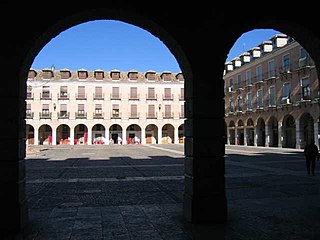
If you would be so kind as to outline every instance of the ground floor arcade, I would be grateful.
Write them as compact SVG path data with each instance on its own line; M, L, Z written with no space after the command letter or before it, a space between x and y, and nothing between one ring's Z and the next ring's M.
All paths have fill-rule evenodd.
M26 143L32 145L50 145L67 144L71 145L82 144L86 144L90 145L95 144L172 144L184 143L184 125L182 122L174 124L168 123L158 125L150 123L146 125L132 124L127 125L119 123L115 123L108 126L102 123L98 123L92 124L84 122L80 123L43 123L40 122L36 123L27 123L26 128Z
M320 130L319 115L319 110L317 111L292 112L290 113L284 112L283 114L257 113L249 115L226 117L225 122L226 140L226 144L231 145L260 146L267 147L275 147L290 148L303 149L307 143L314 140L319 147Z

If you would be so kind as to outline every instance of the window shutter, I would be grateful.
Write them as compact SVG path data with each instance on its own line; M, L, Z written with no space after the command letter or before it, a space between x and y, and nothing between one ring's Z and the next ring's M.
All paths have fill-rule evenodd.
M84 111L84 104L78 104L78 110L80 111Z
M137 97L137 87L131 87L130 90L130 97L136 99Z
M60 104L60 111L67 111L67 104Z
M148 88L148 98L150 99L154 99L155 97L155 89L153 88Z

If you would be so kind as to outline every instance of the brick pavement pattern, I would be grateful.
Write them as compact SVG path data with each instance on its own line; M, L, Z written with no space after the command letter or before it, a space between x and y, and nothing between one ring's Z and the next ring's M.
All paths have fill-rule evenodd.
M26 160L27 190L30 223L26 231L19 236L12 237L12 239L35 240L101 240L192 240L214 239L235 240L286 239L291 240L320 239L320 195L319 174L315 176L307 175L302 151L290 149L252 148L236 146L226 146L226 179L228 206L228 222L224 224L206 224L196 225L185 222L182 211L184 162L183 145L130 145L126 146L116 145L106 146L39 146L28 149Z

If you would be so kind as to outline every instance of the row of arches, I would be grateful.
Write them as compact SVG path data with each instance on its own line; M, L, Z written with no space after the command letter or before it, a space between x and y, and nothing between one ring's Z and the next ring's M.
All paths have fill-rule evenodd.
M69 145L82 144L89 144L87 145L96 144L167 144L171 143L178 144L184 142L184 124L175 127L171 124L166 124L160 127L154 124L150 124L145 127L142 127L137 124L132 124L126 127L124 127L118 124L114 124L109 127L107 127L99 123L90 127L85 124L79 124L75 126L70 126L67 124L61 124L55 127L48 124L43 124L37 127L30 124L26 124L26 143L32 145L54 145L65 144Z
M318 131L318 124L316 120L314 120L310 113L303 113L300 118L296 119L290 114L285 115L282 119L279 120L273 115L266 120L260 116L255 123L252 118L248 118L245 123L242 119L238 119L237 122L232 120L227 124L226 122L226 144L233 145L259 146L268 147L273 147L296 148L301 149L305 147L305 145L319 138L317 137Z

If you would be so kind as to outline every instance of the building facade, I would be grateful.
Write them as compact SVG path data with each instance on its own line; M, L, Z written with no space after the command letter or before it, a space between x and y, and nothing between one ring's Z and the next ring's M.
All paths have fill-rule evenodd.
M170 72L158 73L151 70L144 73L133 70L128 72L122 72L118 70L113 70L109 72L102 70L88 71L84 69L73 71L66 69L57 70L53 69L46 69L38 70L30 69L27 82L26 117L26 134L27 144L50 144L54 145L59 144L127 144L131 143L140 144L152 144L183 143L184 139L184 79L181 73L174 74Z
M302 149L308 142L313 141L319 146L319 81L313 59L309 55L306 51L298 42L284 34L277 34L268 40L263 42L258 46L253 48L230 61L225 63L224 81L225 83L225 116L226 144L236 145L293 148Z

